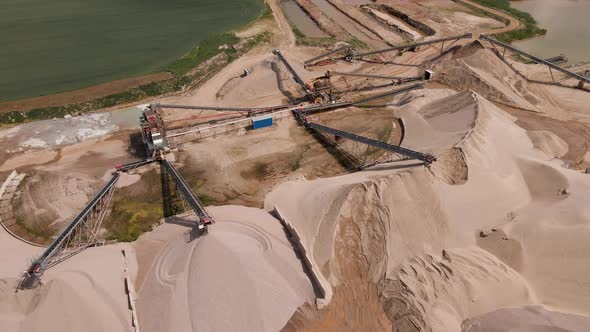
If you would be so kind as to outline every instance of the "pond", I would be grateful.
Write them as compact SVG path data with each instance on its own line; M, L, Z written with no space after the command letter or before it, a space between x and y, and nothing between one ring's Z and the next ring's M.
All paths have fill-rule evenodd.
M111 81L155 72L184 54L197 44L210 36L243 26L258 16L262 9L263 0L50 0L3 0L0 13L0 100L6 100L43 95L77 89Z
M537 21L539 26L548 30L546 35L512 43L515 46L540 57L546 58L564 54L569 60L569 64L573 64L584 61L590 61L590 43L588 38L590 34L590 0L525 0L511 2L512 7L530 13Z

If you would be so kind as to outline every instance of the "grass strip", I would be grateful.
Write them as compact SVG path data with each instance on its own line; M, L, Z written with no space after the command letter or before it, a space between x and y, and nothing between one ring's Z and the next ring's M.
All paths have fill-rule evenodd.
M538 27L535 19L530 14L511 7L509 0L470 0L481 5L499 10L500 10L517 19L523 23L524 27L520 29L496 34L495 37L502 42L510 43L513 41L525 39L539 35L542 35L546 34L547 30ZM496 19L497 15L488 12L486 15ZM502 22L507 23L505 19L498 19ZM465 4L467 3L461 2Z

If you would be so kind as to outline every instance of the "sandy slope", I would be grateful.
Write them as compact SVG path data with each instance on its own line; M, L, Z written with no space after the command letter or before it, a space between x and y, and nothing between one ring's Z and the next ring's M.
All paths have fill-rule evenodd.
M394 171L367 171L337 178L283 183L267 196L266 207L278 206L283 214L299 231L324 281L337 288L352 277L343 266L357 264L363 278L376 283L386 315L393 321L395 330L432 329L436 331L459 330L464 319L504 307L532 304L544 304L558 310L590 314L588 267L588 247L582 238L587 238L590 220L584 201L590 193L590 179L575 171L566 170L544 153L536 149L524 130L513 124L514 120L481 96L470 92L445 97L441 91L437 96L426 97L441 107L430 107L427 103L416 111L414 105L400 112L410 129L421 128L419 137L409 137L403 143L417 147L431 141L429 149L442 157L431 169L417 168ZM352 263L336 249L341 242L355 243ZM442 148L455 152L441 154ZM301 203L297 207L290 203L295 200ZM553 144L551 139L544 144ZM354 231L349 231L352 222Z
M27 245L11 237L0 227L0 260L2 264L0 271L0 330L20 332L48 331L131 331L131 312L128 307L124 281L126 268L132 277L136 270L133 251L129 245L123 244L91 248L51 269L43 277L43 286L33 290L15 292L17 280L26 267L29 260L39 255L42 249ZM121 251L126 250L127 262Z
M456 89L430 89L411 93L416 97L412 103L390 111L404 120L407 132L401 145L437 155L440 159L428 169L406 160L348 175L309 181L300 178L280 185L265 199L267 211L277 206L285 218L296 227L328 296L324 311L314 311L312 287L277 221L262 210L232 206L211 208L218 222L206 237L186 244L184 237L186 229L182 219L176 219L181 225L166 224L131 245L117 245L90 249L47 272L44 286L34 291L14 293L14 279L38 251L0 233L0 330L13 331L127 331L132 329L123 284L125 264L121 249L127 250L131 272L135 276L134 256L138 261L136 284L140 293L138 307L142 331L194 331L199 330L273 331L282 328L299 306L288 328L316 326L320 330L419 330L452 331L499 327L512 328L515 319L535 328L540 320L559 320L553 327L585 326L585 318L548 312L545 308L590 316L589 211L590 177L564 168L559 158L572 149L566 140L544 130L527 132L514 124L515 120L489 101L565 121L589 116L587 92L533 84L518 76L491 52L476 43L453 54L434 68L441 82ZM173 102L240 106L277 104L286 98L278 93L277 73L272 70L270 47L253 51L235 61L189 96L169 98ZM299 61L293 64L306 80L333 68L358 69L384 74L417 74L423 62L439 51L428 49L419 53L410 52L395 58L408 66L394 67L336 64L314 71L303 70ZM97 161L86 144L76 144L53 165L41 167L48 171L67 170L66 164L90 171L96 180L104 174L104 165L88 165ZM282 34L281 44L288 59L302 59L319 50L293 49L294 37L281 13L275 10ZM74 213L83 200L53 205L51 220L61 212ZM119 141L99 143L106 150L123 150ZM532 318L520 308L538 304ZM47 154L30 157L41 162L57 157ZM28 163L29 157L23 157L4 167ZM47 184L65 188L69 178ZM245 67L253 74L236 80ZM119 153L105 153L108 158L121 159ZM61 200L71 196L59 191ZM281 141L281 149L293 146ZM500 320L507 325L495 325L493 320ZM276 9L276 1L268 3Z
M208 235L187 244L181 233L166 244L153 265L139 295L138 307L142 331L276 331L283 327L297 307L314 298L313 290L279 222L262 210L236 206L223 206L210 209L217 223L211 227Z
M541 307L525 307L521 308L515 308L501 309L478 317L465 322L463 331L470 332L527 332L544 331L567 332L581 332L590 330L590 318L582 316L549 311Z

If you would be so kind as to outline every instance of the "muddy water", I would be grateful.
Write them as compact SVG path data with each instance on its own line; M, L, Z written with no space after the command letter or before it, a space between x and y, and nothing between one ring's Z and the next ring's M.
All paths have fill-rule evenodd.
M137 107L128 107L130 108L119 109L111 112L111 122L116 125L121 129L128 129L139 128L139 118L141 113L141 109Z
M378 49L387 47L387 44L379 40L374 40L378 37L368 30L358 24L342 13L326 0L311 0L323 13L345 29L348 33L372 47Z
M318 26L301 8L294 0L281 0L281 5L284 12L290 22L300 31L306 36L311 37L328 37L328 35L321 30Z
M517 47L544 58L556 56L562 53L566 55L569 60L569 64L590 60L590 43L587 38L590 32L590 0L524 0L520 1L510 2L513 7L529 13L536 19L540 26L548 30L546 35L518 42L512 43Z

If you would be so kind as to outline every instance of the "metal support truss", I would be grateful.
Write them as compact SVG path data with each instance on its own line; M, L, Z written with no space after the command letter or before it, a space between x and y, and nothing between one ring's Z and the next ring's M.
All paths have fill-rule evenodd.
M515 53L530 59L535 62L548 66L549 70L554 69L565 74L566 75L579 81L579 86L582 87L584 83L590 83L590 77L586 77L573 72L551 62L540 58L530 54L512 46L505 43L499 41L492 37L482 34L479 38L490 42L495 48L494 44L505 49L507 49ZM552 80L554 81L552 72L550 72L552 76Z
M309 129L334 135L336 139L344 138L367 145L371 147L377 148L394 153L408 159L416 159L422 161L427 164L431 164L432 162L436 161L436 157L391 144L383 142L362 136L328 127L315 123L304 120L304 126ZM370 155L368 149L366 155Z
M116 167L117 171L126 172L133 170L141 166L143 166L151 163L155 161L155 159L148 158L143 160L131 162L123 164L118 164Z
M195 213L198 218L197 226L204 231L206 231L208 225L214 222L213 218L207 212L197 196L191 189L173 165L164 159L161 162L167 174L171 176L175 184L178 194L182 199Z
M279 49L274 49L273 52L281 61L286 67L293 77L294 80L302 87L304 91L308 94L311 92L308 88L305 83L302 79L286 59L282 54Z
M112 177L87 204L81 211L61 232L40 256L31 263L19 285L20 289L33 288L38 284L41 276L45 270L55 265L89 247L99 244L98 233L103 220L108 210L108 206L112 198L117 180L119 179L119 174L117 171Z
M373 51L362 53L357 54L353 57L356 59L359 59L367 56L384 53L403 50L408 49L412 49L421 46L429 45L439 43L443 43L446 41L455 41L460 39L471 38L473 34L469 33L465 33L467 34L443 38L430 40L430 41L421 42L405 45L397 46L389 48Z
M341 51L347 51L352 52L353 48L351 46L347 45L335 49L331 51L324 53L312 58L307 60L304 62L304 66L308 66L312 64L318 60L325 58L331 55Z
M239 112L244 112L248 113L255 112L260 112L277 110L287 108L291 105L279 105L266 107L250 108L227 107L221 106L207 106L189 105L167 104L154 104L155 106L160 108L181 109L207 110L216 111L220 111L224 112L228 111Z

